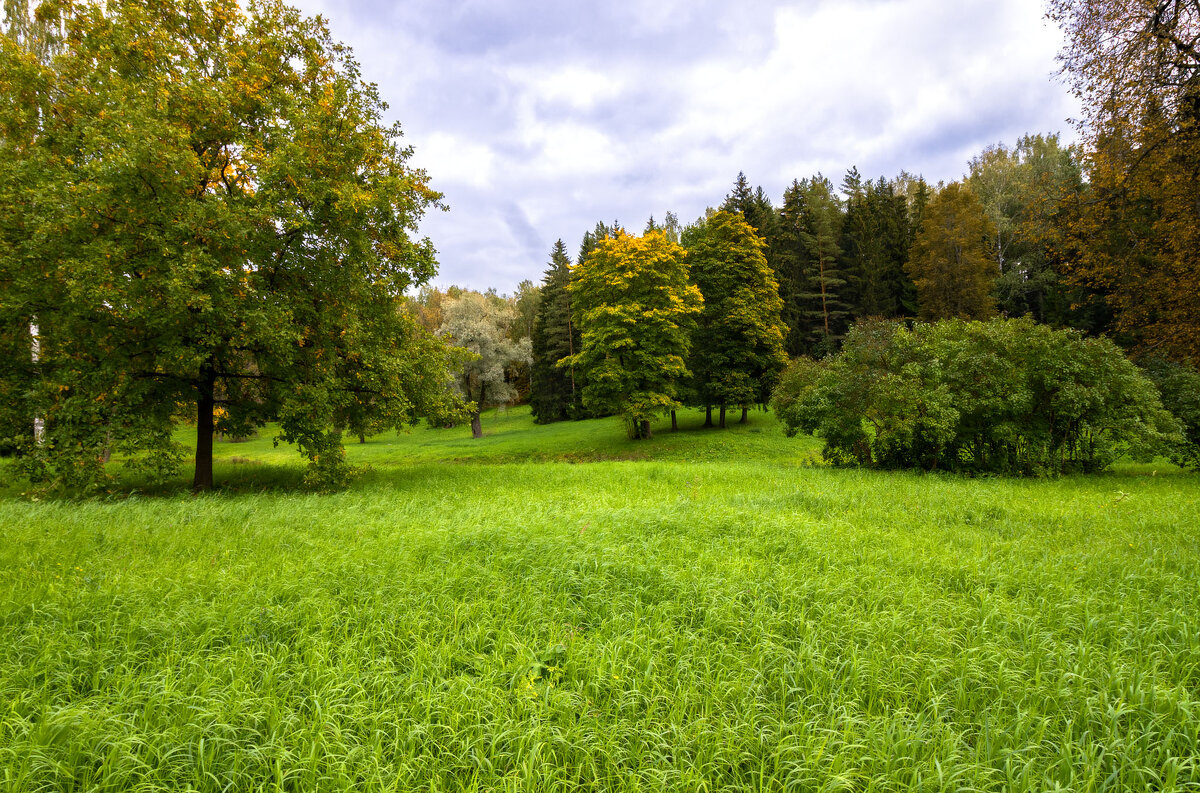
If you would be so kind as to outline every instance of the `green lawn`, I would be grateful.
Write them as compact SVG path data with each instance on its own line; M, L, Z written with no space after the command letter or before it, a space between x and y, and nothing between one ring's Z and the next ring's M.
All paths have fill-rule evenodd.
M1200 477L1166 466L1126 466L1106 475L1035 481L835 470L813 465L817 441L784 438L771 417L755 412L750 425L701 431L697 414L682 415L683 431L634 444L614 419L534 427L524 409L484 418L485 438L474 442L466 429L426 430L348 445L351 461L370 467L348 492L326 496L293 490L303 470L293 451L260 440L219 444L221 493L192 498L180 485L83 502L0 500L0 791L249 790L1200 790Z

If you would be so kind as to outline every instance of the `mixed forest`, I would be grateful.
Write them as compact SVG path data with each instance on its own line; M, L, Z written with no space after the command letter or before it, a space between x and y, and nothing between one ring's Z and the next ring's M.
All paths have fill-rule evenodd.
M335 489L349 482L343 441L428 422L441 427L467 422L478 439L483 409L527 401L537 422L620 415L630 438L648 439L653 421L686 406L704 409L706 427L770 404L825 440L829 462L1021 472L1097 469L1123 453L1196 460L1200 284L1197 262L1197 99L1194 11L1168 3L1131 3L1115 18L1097 1L1052 3L1048 10L1068 34L1062 72L1086 106L1078 144L1063 145L1055 134L1032 134L979 151L958 182L932 184L912 173L867 178L852 166L836 184L821 173L796 179L775 199L740 173L722 202L687 224L671 212L634 230L603 221L584 234L574 257L560 238L539 286L528 280L511 297L427 286L436 271L434 243L415 234L424 212L442 206L425 173L412 167L398 126L385 124L378 91L322 23L270 2L246 14L222 4L172 7L153 2L71 5L6 3L2 84L11 101L0 119L0 284L4 284L0 424L14 472L41 487L90 490L107 482L110 458L159 478L172 476L191 452L174 437L180 424L195 426L194 489L212 488L213 437L246 437L268 425L310 463L311 485ZM1009 371L985 387L946 375L958 366ZM839 389L859 395L856 410L827 400ZM851 366L847 348L878 347ZM1003 437L977 427L1008 426Z
M1066 33L1061 72L1086 108L1072 141L1037 133L981 149L956 182L931 183L917 175L739 174L700 216L565 230L514 294L432 286L439 262L420 220L444 206L368 74L326 26L276 0L3 0L0 63L0 791L650 791L1200 791L1200 372L1200 9L1186 0L1048 0L1047 13ZM754 185L794 178L780 196Z
M1061 145L1056 135L1027 135L1011 146L996 144L973 158L962 181L933 185L909 173L867 180L851 167L837 186L821 174L792 181L778 205L740 173L722 204L685 226L671 211L633 236L618 222L600 222L584 234L573 262L562 239L554 244L541 285L525 281L513 296L475 295L476 316L524 352L490 353L471 336L453 333L437 319L444 305L458 305L470 292L423 288L413 304L425 327L468 345L496 366L490 393L528 401L538 423L620 414L632 438L646 437L650 419L684 406L704 409L706 426L726 426L726 412L775 405L792 430L814 431L827 440L828 460L888 466L1032 472L1103 469L1118 453L1166 454L1185 464L1196 462L1199 383L1186 320L1170 331L1148 326L1131 315L1147 296L1118 294L1096 262L1121 253L1104 245L1154 245L1150 239L1094 237L1090 225L1106 201L1085 177L1082 148ZM1153 308L1166 322L1171 308Z

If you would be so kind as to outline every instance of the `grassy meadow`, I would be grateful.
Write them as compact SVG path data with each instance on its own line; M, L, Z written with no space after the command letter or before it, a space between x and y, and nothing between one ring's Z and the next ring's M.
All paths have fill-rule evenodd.
M297 490L303 469L294 451L261 439L218 443L218 493L193 497L184 482L153 490L132 481L106 499L30 502L12 484L0 492L0 791L553 791L1200 790L1200 477L1166 465L1126 465L1101 476L1027 480L836 470L816 464L817 441L784 438L772 417L752 412L750 425L703 431L698 413L683 414L678 434L659 426L651 442L631 442L614 419L535 427L524 408L484 416L485 438L473 441L466 427L348 442L348 456L365 469L348 492L322 496Z

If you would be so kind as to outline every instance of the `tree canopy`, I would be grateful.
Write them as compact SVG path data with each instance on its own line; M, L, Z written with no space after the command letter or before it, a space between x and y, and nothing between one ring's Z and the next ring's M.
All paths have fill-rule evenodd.
M695 397L698 405L720 407L722 420L727 406L747 407L766 403L779 375L788 362L783 345L786 328L780 317L782 305L778 286L763 253L765 245L752 226L739 215L723 211L712 214L690 237L687 256L691 277L704 299L693 338L691 360Z
M952 183L937 193L926 207L921 227L914 241L906 269L916 286L920 315L924 319L958 318L963 319L981 319L996 313L992 291L999 269L990 252L995 231L978 199L966 184Z
M197 422L196 489L212 487L211 447L214 429L233 434L277 420L280 439L297 443L322 481L337 480L343 470L341 431L383 424L396 426L458 409L444 385L454 356L399 308L405 289L430 279L436 268L432 244L414 237L417 220L439 200L422 171L410 167L399 127L387 124L376 86L364 81L349 49L333 41L323 20L307 18L278 2L116 0L58 4L62 49L45 62L5 35L0 41L0 122L0 326L7 347L29 349L31 323L38 329L41 352L35 364L26 357L3 369L4 389L26 419L45 417L45 443L23 438L28 472L38 478L94 482L105 450L112 447L157 470L170 469L182 450L170 440L175 418L191 402Z
M825 457L832 462L886 468L916 468L1029 474L1101 470L1123 453L1145 458L1176 448L1183 439L1180 422L1163 408L1155 386L1107 338L1087 339L1074 330L1057 331L1024 318L986 322L953 320L917 324L911 329L892 321L863 322L853 327L841 352L823 364L802 359L784 376L773 402L790 434L800 430L814 432L825 440Z
M684 249L656 230L637 238L618 228L610 236L598 240L590 254L576 265L569 289L580 314L581 348L576 354L560 361L559 366L574 366L584 370L588 381L583 390L584 406L598 413L618 413L624 418L630 438L648 438L650 420L679 406L680 385L689 373L685 362L691 345L690 332L703 303L699 290L689 282Z
M1050 14L1062 27L1068 39L1060 61L1085 111L1081 123L1091 193L1071 227L1077 251L1070 271L1077 283L1104 296L1114 312L1116 328L1142 347L1200 364L1200 194L1200 35L1200 6L1188 0L1050 0Z
M469 403L472 432L475 438L482 437L481 410L486 407L504 404L516 399L518 392L508 378L506 370L513 366L530 362L530 341L527 336L514 341L509 333L520 317L517 307L505 301L469 291L445 301L442 307L443 322L437 334L457 347L467 350L472 356L460 368L455 379L457 389Z

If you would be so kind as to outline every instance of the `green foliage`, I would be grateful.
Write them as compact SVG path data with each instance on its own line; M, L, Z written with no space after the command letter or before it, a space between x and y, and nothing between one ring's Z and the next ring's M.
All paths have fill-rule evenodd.
M771 396L770 406L783 426L785 435L790 438L795 438L803 424L808 395L817 387L827 368L826 362L802 356L792 361L782 374Z
M842 292L850 314L856 317L898 317L915 313L915 287L904 270L908 257L911 238L908 207L905 196L897 193L893 185L881 178L875 182L859 183L858 190L848 197L840 243L841 255L840 270L847 283Z
M1190 365L1175 363L1159 357L1153 357L1142 363L1142 370L1155 385L1159 392L1164 407L1179 420L1183 428L1183 441L1172 453L1172 459L1176 464L1193 468L1200 468L1200 371Z
M995 314L993 287L1000 270L990 252L995 231L978 199L967 185L952 183L937 193L924 209L922 223L916 236L905 269L916 286L920 316L928 320L949 318L981 319Z
M517 390L510 381L509 370L515 365L528 365L530 361L530 341L527 337L514 342L511 337L511 326L519 316L515 306L492 295L469 291L456 298L448 299L442 305L443 322L438 331L438 336L470 354L457 371L454 381L456 389L469 404L473 437L482 437L480 415L482 408L509 403L517 397Z
M1058 326L1069 324L1079 327L1084 320L1075 304L1086 304L1088 299L1064 281L1063 274L1069 254L1064 248L1061 230L1069 222L1068 209L1085 191L1078 150L1060 145L1057 136L1025 135L1010 149L1004 146L990 147L971 161L968 182L996 232L989 240L999 274L994 287L999 310L1010 318L1030 314L1035 320ZM1092 332L1103 328L1087 327Z
M619 223L615 221L610 225L599 220L592 231L586 232L581 240L580 249L575 262L581 263L586 260L591 253L601 241L613 237L617 230L621 228Z
M515 408L477 443L458 430L426 429L346 448L348 462L374 466L346 492L322 496L278 488L303 462L266 440L217 444L224 479L254 492L36 504L0 496L0 783L6 791L480 791L794 791L798 790L1185 791L1200 772L1195 733L1200 494L1195 473L1129 472L1049 480L971 479L798 466L798 442L773 431L773 415L723 433L680 431L648 444L628 441L604 419L539 426ZM656 457L576 465L528 463L526 453L549 448Z
M777 217L769 199L761 186L751 189L744 173L739 172L732 191L726 197L720 209L726 212L741 214L743 218L762 239L768 240L774 237Z
M684 250L656 230L635 238L619 229L611 236L599 241L589 256L577 265L569 287L581 327L581 348L576 354L560 361L558 366L582 368L588 380L583 390L584 406L591 411L622 414L631 438L648 438L650 420L679 406L680 385L689 374L685 363L691 345L690 332L703 303L699 290L689 282Z
M572 302L568 286L571 279L571 263L561 238L555 243L548 268L544 276L541 297L534 323L532 337L532 357L530 405L535 419L542 424L584 416L582 401L583 373L571 365L560 369L557 365L559 361L574 354L581 344L580 332L572 312Z
M766 402L787 359L782 345L786 329L780 317L782 303L777 285L763 253L765 244L750 225L740 216L723 211L712 214L690 237L687 256L691 278L703 297L703 305L693 337L690 366L696 403L701 406L739 406L745 408Z
M181 4L144 0L58 4L64 47L45 64L6 37L0 37L0 241L0 330L8 347L20 347L36 323L42 350L37 366L5 368L5 390L25 424L44 416L46 444L22 437L28 474L72 486L95 484L103 470L97 462L113 449L143 456L152 469L166 470L178 450L164 440L178 416L192 403L199 437L211 439L214 430L237 435L272 419L319 471L336 471L340 431L404 425L423 415L456 410L443 385L455 358L399 309L404 290L431 277L436 267L431 243L413 239L418 219L440 197L427 187L425 174L408 166L398 127L383 124L384 105L345 47L332 41L326 25L270 0L242 9L234 0ZM196 458L196 488L212 487L211 458L202 443Z
M783 378L788 387L777 394L775 403L789 431L814 432L825 440L827 460L883 468L912 468L1028 474L1102 470L1123 453L1145 458L1168 449L1179 440L1179 423L1163 408L1152 383L1107 339L1088 339L1073 331L1056 331L1027 319L979 322L957 320L917 324L912 330L889 322L867 322L854 327L840 353L818 372L807 362Z
M784 195L774 250L775 269L779 276L784 303L783 318L789 329L785 347L790 355L831 352L842 335L848 310L841 294L845 283L839 264L842 223L841 203L828 179L818 174L812 178L793 182Z

